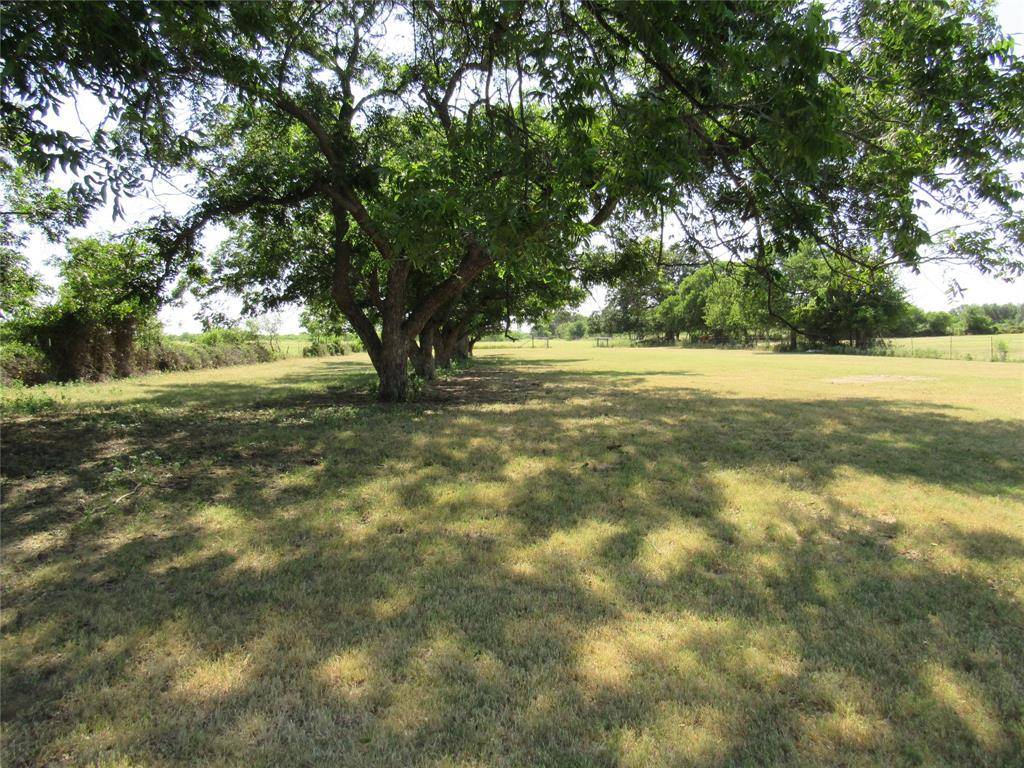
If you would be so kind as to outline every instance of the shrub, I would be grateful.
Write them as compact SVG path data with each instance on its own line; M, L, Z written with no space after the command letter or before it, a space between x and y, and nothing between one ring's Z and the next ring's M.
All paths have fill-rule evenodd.
M156 344L140 351L140 370L183 371L264 362L274 359L275 354L266 341L259 338L243 341L228 334L219 334L209 338L205 332L194 339L183 341L162 339Z
M252 331L243 329L226 327L216 327L202 332L193 339L194 343L210 348L221 347L239 347L259 340L259 335Z
M53 370L47 355L37 348L23 342L11 339L0 344L0 379L6 385L16 381L26 384L40 384L53 378Z
M340 355L346 354L346 346L344 342L339 339L316 339L311 342L311 344L303 349L303 357L318 357Z
M568 332L569 338L575 340L583 338L586 334L587 329L587 325L586 321L582 319L578 319L569 324Z
M32 384L75 378L55 361L67 359L69 349L76 352L75 369L86 379L97 379L153 371L183 371L271 361L277 356L267 339L255 334L227 329L219 329L184 339L174 339L163 336L158 322L154 319L137 330L134 346L123 360L115 359L115 348L110 341L113 332L101 327L92 330L88 336L88 344L77 345L53 338L54 328L45 326L47 333L35 339L23 326L5 329L6 338L0 348L0 375L5 383L17 382ZM57 355L47 352L51 345L61 350ZM24 342L20 337L26 338L35 343Z
M311 343L302 350L303 357L315 357L343 355L365 351L364 347L359 337L321 336L311 338Z

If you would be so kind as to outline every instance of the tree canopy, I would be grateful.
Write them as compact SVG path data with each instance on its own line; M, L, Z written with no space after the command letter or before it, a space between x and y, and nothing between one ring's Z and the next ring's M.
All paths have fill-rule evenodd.
M577 278L578 251L602 226L642 234L668 215L679 225L687 252L709 261L729 256L752 267L770 284L781 279L783 260L803 241L816 243L815 258L837 273L850 272L869 252L877 262L915 266L939 253L1005 275L1024 270L1021 189L1006 167L1023 156L1024 68L984 2L915 3L854 0L826 8L815 2L677 4L539 0L521 3L337 0L329 2L203 3L4 4L2 130L5 148L21 162L45 173L60 165L83 171L79 196L93 205L105 194L138 191L141 169L194 175L197 206L185 218L152 221L151 238L174 270L198 259L197 236L212 221L228 223L236 238L217 260L216 278L262 304L295 299L333 301L362 340L378 372L382 399L404 398L409 350L425 346L421 334L457 314L494 313L493 292L473 285L506 286L501 313L529 312L530 301L566 292ZM109 104L110 120L89 141L48 129L46 114L84 90ZM924 205L950 220L940 252L920 216Z

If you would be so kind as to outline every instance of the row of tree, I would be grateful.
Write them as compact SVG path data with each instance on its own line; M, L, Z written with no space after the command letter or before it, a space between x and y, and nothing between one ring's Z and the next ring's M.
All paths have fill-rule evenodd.
M648 269L635 272L633 278L611 287L605 307L587 319L566 311L551 314L536 326L544 332L576 339L583 335L623 333L642 339L655 337L671 343L683 334L712 343L745 342L755 338L787 336L794 347L798 334L815 346L833 346L846 342L862 348L883 337L896 337L1024 331L1024 304L965 305L950 312L926 312L910 303L890 270L865 259L859 269L831 270L813 243L806 242L789 257L781 261L779 271L770 282L750 267L725 262L691 267L658 268L657 258L650 258ZM651 243L647 244L648 253L655 253Z
M528 0L522 3L400 0L184 4L106 1L86 4L3 2L0 47L18 54L5 60L0 93L0 138L13 163L45 176L60 167L80 174L70 194L84 208L144 190L148 174L189 180L196 205L186 217L158 216L144 230L162 263L160 291L184 274L195 290L233 290L253 312L296 301L346 319L367 350L379 376L382 400L405 398L409 361L426 378L485 333L563 305L593 280L626 286L645 268L628 246L599 253L589 245L598 231L619 243L639 243L671 217L681 233L687 265L730 257L765 286L768 314L839 339L850 331L837 296L791 306L795 252L809 271L868 278L884 266L946 257L1008 276L1024 271L1021 188L1006 169L1023 156L1024 68L984 2L929 3L845 0L826 10L818 3L621 3L610 0ZM100 98L108 115L88 136L71 136L46 121L57 107L87 92ZM919 215L924 206L957 219L938 249ZM232 237L211 259L198 248L200 233L212 223L226 224Z

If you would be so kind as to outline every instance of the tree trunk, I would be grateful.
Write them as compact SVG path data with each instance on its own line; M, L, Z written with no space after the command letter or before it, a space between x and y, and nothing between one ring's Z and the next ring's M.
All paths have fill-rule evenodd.
M441 367L449 367L454 359L464 360L468 358L471 353L468 336L465 332L467 323L463 321L437 328L434 335L434 342L436 358L436 366ZM460 345L464 340L464 344Z
M792 351L796 351L797 347L797 341L798 335L796 329L790 329L789 348Z
M439 335L435 337L434 347L435 353L435 366L441 368L446 368L450 367L452 360L452 351L447 341L443 335Z
M416 373L425 380L434 380L436 376L434 344L434 322L428 322L419 335L419 343L413 356L413 362Z
M407 399L408 391L408 381L407 362L408 350L405 340L400 338L384 338L380 353L374 363L379 379L378 396L381 401L388 402L402 402Z
M130 319L121 323L115 324L112 330L113 342L113 362L115 374L120 377L126 377L132 375L132 357L134 349L135 323Z

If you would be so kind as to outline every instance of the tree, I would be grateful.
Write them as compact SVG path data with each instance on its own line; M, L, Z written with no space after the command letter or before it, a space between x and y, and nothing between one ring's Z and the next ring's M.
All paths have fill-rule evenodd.
M24 313L35 305L37 298L46 288L40 277L32 271L27 258L11 246L11 241L7 236L7 232L0 231L0 319L7 320Z
M908 302L904 302L901 310L895 318L892 326L886 331L893 336L900 337L906 337L918 335L924 335L927 327L927 313Z
M605 135L580 129L578 114L532 107L509 85L517 67L529 66L536 77L545 66L528 33L535 21L546 28L531 7L470 11L481 18L448 18L455 7L436 10L413 6L421 65L409 70L380 55L380 26L392 5L335 3L308 14L275 5L251 32L265 46L257 58L236 44L240 26L232 15L213 15L178 41L202 64L204 87L211 78L231 94L235 103L210 116L213 139L221 144L220 161L199 170L206 198L180 231L169 230L164 240L172 247L188 246L205 223L228 216L260 232L311 222L330 236L331 251L316 275L362 339L380 375L382 399L404 398L407 349L435 314L492 265L567 254L582 234L609 216L614 199L603 188L599 146ZM259 268L250 272L275 281L294 267L288 253L268 242ZM364 109L374 98L417 102L399 114ZM371 81L375 86L369 98L355 99L354 88ZM452 101L470 96L479 89L478 104L467 110ZM456 20L466 22L465 34L452 34ZM478 29L487 29L487 40L466 36ZM340 62L312 80L325 62ZM565 107L580 97L567 93Z
M904 294L891 270L886 264L866 253L861 254L859 264L851 265L843 272L831 269L816 244L805 242L785 260L781 280L776 280L770 285L777 293L766 301L769 313L787 327L798 331L816 343L834 346L846 341L858 347L866 347L874 340L892 329L905 310ZM780 288L784 296L778 298Z
M533 322L534 332L545 336L569 339L579 339L587 334L587 318L563 307L556 310L548 312Z
M937 311L925 313L925 328L922 333L925 335L947 335L951 333L953 321L953 316L947 312Z
M653 331L663 333L668 342L675 339L671 318L657 315L656 308L673 293L680 280L691 268L675 247L664 248L660 240L633 237L627 232L615 232L614 247L601 246L586 254L586 283L604 283L610 285L603 317L609 333L626 333L643 337Z
M959 322L965 334L991 334L996 332L995 324L989 316L979 306L968 306L960 313Z
M712 128L708 139L719 139L737 154L722 161L718 185L694 192L677 216L687 242L711 259L724 250L736 260L756 267L768 282L778 275L780 261L804 239L815 241L840 273L866 250L876 254L884 266L920 264L922 260L958 260L1009 278L1024 270L1021 187L1010 171L1009 159L1022 156L1021 116L1024 111L1024 64L1013 52L1013 40L1000 32L987 3L864 2L835 3L831 32L849 44L818 46L806 39L783 41L794 29L775 25L765 36L764 54L788 60L794 50L824 57L821 76L838 89L811 89L822 100L816 109L793 108L771 126L726 116L734 82L729 68L708 67L709 81L695 86L676 74L705 66L703 52L694 61L694 47L677 23L680 6L658 5L659 23L652 23L647 9L625 4L607 8L604 16L614 18L620 32ZM916 212L924 207L940 213L954 223L940 236L932 237ZM751 102L790 98L792 90L756 76L768 89ZM785 144L801 135L795 121L805 121L805 145ZM824 21L814 8L804 28ZM735 53L731 45L722 46L723 57ZM718 6L724 16L732 7Z
M677 293L672 293L652 310L652 322L659 332L663 334L665 341L672 343L677 341L679 333L685 330L685 323L682 297Z
M710 265L705 265L683 279L677 290L680 298L679 315L679 329L688 333L692 336L701 335L707 332L706 312L708 293L716 278L716 273L714 267Z
M839 273L866 251L883 255L886 263L919 264L929 240L915 209L922 195L966 220L949 240L949 255L1007 275L1022 270L1020 193L1003 169L1022 154L1020 125L1024 70L984 4L844 3L827 17L817 4L628 4L600 1L461 4L340 0L320 3L96 3L70 12L62 3L4 4L4 49L20 52L5 69L2 109L4 137L40 167L108 163L89 190L134 189L139 158L163 172L185 168L197 173L199 205L184 221L155 221L152 234L170 264L180 266L195 255L197 234L211 221L239 221L266 231L315 220L331 247L316 254L317 276L371 353L384 400L404 397L407 350L430 320L493 266L505 271L534 260L564 263L585 238L615 215L649 224L669 211L681 225L688 249L709 259L722 248L772 281L801 239L812 239ZM79 87L104 95L118 127L84 143L50 135L40 117ZM293 265L279 252L251 274L274 285ZM413 44L397 48L385 38L401 13ZM191 106L185 121L175 111L181 103Z
M130 235L116 239L86 238L69 240L66 255L57 262L61 281L54 304L36 307L20 316L12 325L12 332L18 339L43 351L50 359L56 375L62 379L100 378L109 375L124 376L131 373L136 334L143 328L152 323L161 304L168 277L164 263L153 246L137 236Z
M74 197L45 185L41 176L7 158L0 157L0 199L3 209L0 213L0 317L7 321L29 310L48 289L37 274L31 270L28 258L23 252L30 231L39 231L52 242L65 237L69 228L82 224L84 219L84 207Z
M742 337L745 342L751 334L762 333L772 324L766 310L763 293L759 290L760 286L753 280L746 284L742 279L744 274L727 271L723 266L705 291L704 323L711 333L720 340Z

